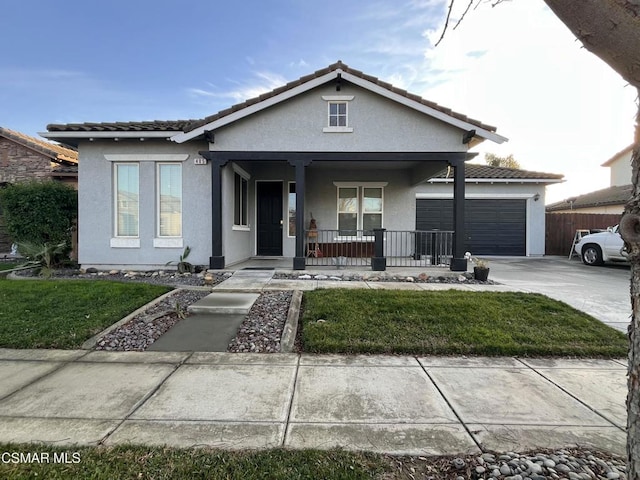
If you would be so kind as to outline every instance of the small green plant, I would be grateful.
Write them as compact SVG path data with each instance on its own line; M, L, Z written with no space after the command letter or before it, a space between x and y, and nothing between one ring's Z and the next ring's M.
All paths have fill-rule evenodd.
M165 266L173 265L176 264L178 273L193 273L195 269L193 265L186 261L191 251L190 247L186 246L183 252L180 256L178 261L170 261L165 264Z
M47 242L41 244L30 242L18 242L18 249L21 254L29 260L24 266L40 267L40 275L46 278L50 278L55 266L59 265L63 260L66 252L67 244L64 242L53 244Z

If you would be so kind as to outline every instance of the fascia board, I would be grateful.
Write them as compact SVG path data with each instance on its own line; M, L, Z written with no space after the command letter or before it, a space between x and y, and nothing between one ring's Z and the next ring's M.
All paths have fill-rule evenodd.
M324 84L338 76L338 74L343 73L341 69L337 69L320 77L315 78L308 81L291 89L252 105L241 109L189 132L185 133L180 133L172 137L173 142L180 143L190 140L209 131L217 129L241 119L270 107Z
M481 128L476 125L460 120L445 113L396 93L369 81L348 73L342 73L342 78L361 87L371 91L396 102L433 117L446 123L466 131L471 130L476 130L476 136L490 140L500 144L509 140L507 138L490 131Z

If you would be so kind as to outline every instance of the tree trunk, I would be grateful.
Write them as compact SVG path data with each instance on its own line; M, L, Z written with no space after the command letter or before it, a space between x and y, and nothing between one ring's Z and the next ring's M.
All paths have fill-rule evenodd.
M635 133L635 140L632 155L632 171L633 193L625 208L625 212L621 225L621 232L629 253L631 268L631 285L630 290L631 296L632 316L629 328L629 339L630 343L628 373L627 418L627 447L628 465L627 472L629 480L640 480L640 177L640 109L639 107Z
M543 0L556 15L583 44L585 48L596 55L617 72L637 90L640 97L640 0ZM620 230L628 251L631 268L630 296L632 309L632 316L629 328L629 354L627 412L627 454L628 458L627 479L632 480L640 480L640 180L639 176L640 160L640 106L639 104L632 155L632 173L633 193L625 208Z

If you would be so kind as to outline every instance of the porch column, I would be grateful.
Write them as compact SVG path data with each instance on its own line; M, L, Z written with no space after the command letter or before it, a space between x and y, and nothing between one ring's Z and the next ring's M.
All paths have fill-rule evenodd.
M465 160L459 160L451 163L454 168L454 175L453 220L454 229L453 238L453 256L450 266L450 271L467 271L467 261L464 257L465 251L464 245L466 236L465 227Z
M304 223L305 201L305 169L312 161L308 159L291 159L287 162L295 168L296 204L296 224L295 253L293 264L293 270L303 270L306 268L305 245L305 227Z
M223 244L222 237L222 176L221 171L223 166L225 166L228 160L216 156L214 152L199 152L202 156L210 161L211 167L211 213L212 225L211 240L212 244L209 268L214 269L221 269L225 268L225 258L222 253L222 248Z

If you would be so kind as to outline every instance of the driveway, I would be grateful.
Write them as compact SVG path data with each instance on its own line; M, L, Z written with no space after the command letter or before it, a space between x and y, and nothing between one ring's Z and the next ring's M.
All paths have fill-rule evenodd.
M490 258L490 279L531 292L540 293L564 302L591 315L626 334L631 314L629 294L630 276L630 267L626 265L607 265L599 267L590 267L585 265L578 259L569 260L565 257L550 256L541 258L503 257Z

